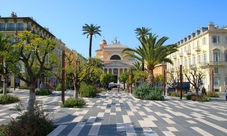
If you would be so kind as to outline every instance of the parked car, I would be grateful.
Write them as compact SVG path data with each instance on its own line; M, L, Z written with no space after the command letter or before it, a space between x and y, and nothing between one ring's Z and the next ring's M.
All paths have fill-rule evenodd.
M190 83L188 82L182 82L182 91L185 91L186 93L190 91ZM181 90L180 89L180 83L175 84L176 85L175 88L173 83L172 85L167 88L167 92L174 91L175 91L175 89Z

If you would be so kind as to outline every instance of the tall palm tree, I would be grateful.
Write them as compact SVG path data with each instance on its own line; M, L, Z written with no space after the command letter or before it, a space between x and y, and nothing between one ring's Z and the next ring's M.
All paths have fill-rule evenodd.
M144 37L148 35L149 35L149 33L151 29L150 28L142 27L141 28L137 28L136 27L135 32L138 37Z
M171 60L168 58L167 57L168 55L173 53L177 51L177 45L173 44L165 46L163 46L164 42L169 39L167 38L169 37L163 37L159 39L157 35L151 33L147 36L149 37L142 37L138 38L138 39L142 45L135 49L126 49L122 51L125 52L125 55L128 56L136 58L143 58L146 64L147 70L149 74L148 77L148 81L151 86L153 86L154 82L154 76L153 71L156 66L161 63L168 63L173 64ZM135 53L135 54L131 52L134 51Z
M101 32L100 28L102 27L93 24L87 25L89 24L84 24L86 25L82 27L83 35L87 35L87 38L90 37L89 44L89 57L93 56L92 55L91 53L92 49L92 42L93 34L95 37L96 34L100 36L101 36L100 32Z
M152 30L150 28L142 27L140 28L136 28L135 31L137 37L145 37L150 34L150 30ZM144 70L144 60L145 59L141 58L142 68L141 66L142 70L143 72Z

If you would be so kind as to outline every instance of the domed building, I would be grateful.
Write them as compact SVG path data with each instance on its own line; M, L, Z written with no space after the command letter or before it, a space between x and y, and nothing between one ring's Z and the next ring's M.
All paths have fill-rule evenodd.
M114 80L115 83L119 83L118 79L119 75L125 72L130 70L130 67L134 64L132 64L135 60L134 58L126 57L123 56L122 51L123 49L128 48L128 47L121 44L119 40L118 42L116 37L115 40L111 42L112 43L108 45L106 41L106 40L103 39L100 44L100 49L96 50L96 58L100 58L103 61L104 65L103 72L105 73L109 73L113 74L115 79Z

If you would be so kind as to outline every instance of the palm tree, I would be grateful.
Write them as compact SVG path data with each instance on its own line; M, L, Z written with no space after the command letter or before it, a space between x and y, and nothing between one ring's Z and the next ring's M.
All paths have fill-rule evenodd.
M94 37L97 33L100 37L101 36L100 32L101 32L100 28L101 27L93 24L87 25L89 24L84 24L86 25L82 27L83 35L87 35L87 38L90 37L89 44L89 57L91 57L92 53L91 55L92 47L92 40L94 34Z
M137 28L136 27L135 32L138 37L144 37L148 35L149 35L149 31L152 30L150 28L142 27L141 28Z
M141 28L137 28L136 27L135 32L138 37L145 37L151 33L148 31L152 30L150 28L142 27ZM141 58L142 67L142 71L144 71L144 60L145 59Z
M126 53L124 54L127 56L133 57L137 59L139 58L143 58L146 64L147 70L149 74L147 79L150 85L153 86L154 82L154 76L153 71L156 66L161 63L168 63L173 64L171 60L168 58L167 57L168 55L173 53L177 51L177 45L173 44L165 46L163 46L164 42L169 39L167 38L169 37L163 37L160 39L156 39L159 37L156 35L151 33L147 36L149 37L139 37L138 39L142 45L135 49L126 49L122 51ZM135 53L132 53L133 52Z

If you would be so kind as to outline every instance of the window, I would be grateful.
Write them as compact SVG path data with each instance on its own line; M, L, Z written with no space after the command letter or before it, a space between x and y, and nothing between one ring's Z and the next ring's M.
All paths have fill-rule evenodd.
M0 23L0 31L5 31L5 24L4 23Z
M191 64L191 59L189 57L189 62L188 63L190 67Z
M220 43L219 36L212 36L212 43Z
M215 51L213 54L213 61L220 61L220 52Z
M17 30L19 31L23 31L24 30L23 23L18 23L17 26Z
M203 40L203 44L206 44L206 38L204 36Z
M116 55L112 55L114 56L111 56L110 60L121 60L120 56Z
M198 59L197 62L200 63L200 55L198 55Z
M195 55L193 58L193 64L195 64Z
M197 42L197 47L200 47L199 40Z
M227 63L227 51L225 51L224 55L224 59Z
M214 77L214 85L219 85L219 77Z
M203 56L204 58L204 62L206 62L206 56L205 52Z
M214 73L218 73L218 68L216 66L214 69Z
M14 31L15 30L14 25L14 23L8 23L7 26L7 31Z

